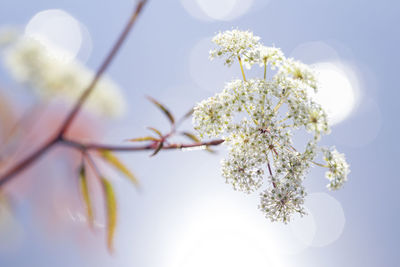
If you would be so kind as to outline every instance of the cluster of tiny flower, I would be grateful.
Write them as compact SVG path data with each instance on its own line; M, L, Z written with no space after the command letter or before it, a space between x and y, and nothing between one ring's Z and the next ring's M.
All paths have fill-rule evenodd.
M261 202L259 207L270 220L288 222L294 213L306 214L303 206L306 193L302 184L312 164L330 168L326 176L330 181L328 189L339 189L347 179L349 168L343 156L336 151L318 147L317 144L321 136L330 132L326 114L323 108L309 97L310 90L317 91L318 86L316 76L311 68L290 58L286 58L280 49L273 47L267 47L260 43L260 38L247 31L232 30L217 34L212 40L218 47L210 52L210 59L222 57L226 65L231 66L235 61L239 62L244 80L234 80L226 84L223 91L199 103L194 108L193 121L194 127L201 138L223 138L228 148L228 157L222 161L222 175L234 189L248 193L259 190L266 180L266 188L261 194ZM293 133L303 129L312 134L302 153L293 146ZM246 79L243 65L249 69L256 64L264 68L264 77L260 78ZM313 162L317 155L322 150L327 165ZM267 78L267 68L274 70L272 77Z
M307 214L306 213L303 206L306 194L304 188L301 184L296 183L289 179L283 179L276 182L273 182L273 186L266 190L261 194L261 200L260 209L265 212L266 216L272 221L281 221L286 222L290 221L290 217L295 211L301 215Z
M347 176L349 172L349 166L345 159L345 155L339 152L334 148L331 150L323 148L324 159L327 163L327 167L330 169L326 173L326 178L331 182L327 186L329 189L334 190L340 189L347 180Z
M56 56L59 50L53 50L48 46L43 44L35 39L23 35L21 36L15 36L13 39L3 43L4 53L4 62L14 79L32 89L44 101L52 100L57 97L73 102L80 96L85 88L89 85L95 73L76 60L72 60L66 61L61 58ZM125 103L121 93L120 89L114 82L107 78L102 78L98 83L95 90L87 102L87 107L97 114L108 117L115 117L120 116L123 112Z
M218 34L211 40L219 46L219 49L214 50L210 52L210 59L225 56L225 65L231 66L236 59L251 49L256 47L259 43L260 37L254 36L252 32L246 31L233 30Z

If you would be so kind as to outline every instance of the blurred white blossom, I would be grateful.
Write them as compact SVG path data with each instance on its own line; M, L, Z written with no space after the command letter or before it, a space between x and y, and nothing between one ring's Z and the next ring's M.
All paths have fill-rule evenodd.
M59 50L43 44L32 38L25 36L20 36L4 50L4 61L7 68L15 80L30 88L43 100L48 101L57 97L74 102L88 86L93 78L94 73L82 64L76 60L71 60L67 61L57 56ZM107 78L101 78L92 94L85 105L89 109L97 114L109 117L116 117L122 115L125 105L120 89L114 82Z
M18 29L13 27L3 26L1 27L0 28L0 48L4 47L14 42L17 40L20 34Z
M261 203L259 207L270 220L288 222L293 213L306 214L303 206L306 193L302 184L311 166L318 165L328 168L327 177L330 181L329 189L338 189L347 179L349 169L343 155L334 150L322 149L327 165L313 161L321 150L317 145L322 135L330 132L325 110L309 96L309 92L318 90L317 76L310 67L291 58L286 58L280 49L273 47L267 47L260 43L260 38L247 31L232 30L217 34L212 40L218 47L210 52L210 58L223 58L225 64L229 66L236 61L250 68L256 64L264 69L264 77L247 79L243 70L243 80L234 80L226 84L221 92L197 104L193 114L193 124L200 137L223 138L228 148L228 157L222 161L222 175L235 190L251 193L258 190L264 185L265 189L261 194ZM295 148L292 141L293 135L302 130L311 134L302 151ZM267 68L274 70L271 75L267 75Z

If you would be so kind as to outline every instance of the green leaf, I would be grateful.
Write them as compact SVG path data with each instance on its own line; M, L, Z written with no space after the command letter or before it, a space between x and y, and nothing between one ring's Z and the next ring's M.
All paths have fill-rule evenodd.
M110 164L113 166L126 176L137 186L139 186L139 182L138 180L130 170L110 151L108 150L103 150L99 153L102 157L104 159Z
M173 116L169 110L164 106L160 103L151 97L147 96L148 100L150 101L154 104L167 116L171 123L172 124L176 123L175 122L175 120Z
M187 137L193 141L197 143L201 142L201 141L198 137L191 133L187 132L182 132L182 136L183 135Z
M85 168L84 164L82 164L79 171L79 175L80 187L83 199L85 204L88 220L89 225L92 229L93 228L94 220L94 215L90 197L89 192Z
M114 190L111 183L107 180L105 178L101 178L102 183L104 192L105 200L106 211L107 221L107 246L109 251L112 252L113 250L113 243L115 232L117 221L117 205Z
M193 141L197 143L200 143L201 141L197 136L191 133L187 132L182 132L181 134L187 137ZM215 153L215 150L212 149L208 146L206 146L205 150L211 153Z
M213 149L212 149L208 146L206 146L205 150L210 153L218 153Z
M158 130L152 127L148 127L146 128L152 131L157 134L160 138L164 138L163 137L162 133Z
M190 109L181 119L182 120L184 120L192 116L193 112L194 112L194 108Z
M153 154L150 155L150 157L152 157L156 155L163 147L163 142L159 142L159 143L157 147L153 153Z
M177 126L175 127L177 127L184 121L190 117L191 117L194 111L194 108L193 108L189 110L184 116L179 119L179 120L176 124Z
M134 142L149 141L156 141L160 140L151 136L145 136L147 137L142 137L130 139L129 139L125 141Z

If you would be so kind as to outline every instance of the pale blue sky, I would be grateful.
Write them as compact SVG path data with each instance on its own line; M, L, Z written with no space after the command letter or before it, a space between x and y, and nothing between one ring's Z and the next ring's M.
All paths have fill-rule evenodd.
M309 248L294 256L286 257L287 266L346 267L399 266L398 257L400 233L399 194L400 179L398 168L399 92L398 78L400 57L399 2L392 0L375 1L355 0L270 0L267 5L260 4L241 17L227 22L212 21L206 22L193 18L178 1L155 1L150 1L134 30L110 69L108 73L124 90L128 104L128 113L123 120L110 123L110 130L107 134L107 141L114 142L143 133L144 127L150 124L166 127L165 119L145 99L144 95L151 95L168 105L177 114L182 114L195 103L217 91L224 81L216 79L209 82L210 89L206 89L193 78L190 60L192 48L201 40L210 37L216 32L234 27L253 30L266 44L280 47L288 56L299 44L321 41L334 48L341 59L356 69L360 80L360 87L363 97L353 116L333 127L332 134L324 139L323 144L333 144L346 155L352 170L345 188L332 194L342 205L346 219L344 232L337 241L325 247ZM51 239L42 233L43 228L35 222L29 202L18 203L16 216L23 226L25 236L19 248L12 252L0 252L0 266L149 266L172 266L168 256L177 242L173 233L179 233L185 219L195 206L196 201L222 195L235 202L254 201L230 189L219 175L219 160L224 154L223 149L216 157L202 152L166 152L155 158L148 158L146 154L124 155L142 181L144 189L140 194L123 182L116 185L120 203L121 214L116 243L118 252L111 258L93 250L87 254L83 253L75 238L66 234ZM133 2L129 0L111 1L100 0L74 1L48 0L26 1L20 0L4 1L0 5L0 25L25 25L33 15L42 10L55 8L65 10L86 25L92 37L93 50L88 61L89 67L97 67L132 10ZM312 173L311 191L325 191L323 173L317 171ZM13 84L0 67L0 85L5 86ZM207 69L198 75L207 86ZM250 209L257 207L249 204Z

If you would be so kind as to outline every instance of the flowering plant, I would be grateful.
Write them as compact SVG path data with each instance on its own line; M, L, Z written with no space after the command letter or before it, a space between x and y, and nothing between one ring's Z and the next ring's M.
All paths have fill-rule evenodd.
M347 178L349 167L344 156L334 148L330 149L316 146L322 135L330 132L327 115L323 108L310 97L310 92L318 90L317 76L310 67L291 58L286 58L279 48L263 46L259 38L248 31L240 31L235 29L217 34L212 40L218 47L210 51L210 59L223 58L225 64L229 67L237 61L240 66L243 78L228 82L221 92L197 104L194 110L193 124L200 137L216 137L223 138L229 150L227 158L222 161L222 175L234 189L248 193L256 191L265 183L267 188L261 193L260 208L271 221L289 222L293 213L305 214L304 201L306 195L303 182L311 166L316 165L327 168L326 177L329 181L327 187L332 190L340 189ZM308 131L310 137L300 150L294 148L293 137L301 130ZM247 79L243 66L249 69L257 65L264 69L264 77ZM326 165L314 161L319 151L323 153ZM268 78L267 73L269 68L273 73Z
M267 187L261 194L260 209L273 221L288 222L294 212L305 214L304 205L305 192L303 181L312 164L327 167L328 188L332 190L339 189L347 179L349 168L343 155L334 149L320 148L316 145L323 134L329 133L328 118L322 107L310 98L309 92L318 88L317 79L311 68L301 63L285 57L279 49L262 45L258 37L247 31L232 30L217 34L213 40L218 47L210 52L210 58L223 58L228 67L238 61L244 80L234 80L226 84L223 91L197 104L193 110L177 121L167 107L149 96L150 101L161 110L170 122L171 130L165 133L150 126L151 135L128 140L132 142L140 142L144 145L112 145L82 141L70 136L71 126L86 103L92 110L100 111L101 115L116 116L122 111L122 98L116 85L110 80L104 78L104 73L120 49L146 2L141 0L137 4L125 27L97 71L93 73L79 62L64 62L56 58L39 43L24 37L16 37L6 51L6 65L16 80L34 89L37 95L47 100L62 96L75 102L58 129L50 134L46 140L26 156L20 158L12 153L0 154L7 160L0 167L0 189L20 174L56 146L64 146L79 153L80 159L76 166L79 186L89 225L94 226L95 211L88 178L95 177L101 186L105 208L108 249L113 250L113 241L117 220L117 201L111 181L104 177L98 162L100 160L116 169L138 186L137 178L114 153L124 151L152 151L151 157L165 149L203 148L210 151L212 146L226 144L229 150L228 157L222 161L222 175L235 189L249 193L258 191L264 183ZM293 140L294 134L304 129L312 135L303 148L296 150ZM190 132L177 131L181 122L193 114L193 124L200 138ZM264 77L247 79L243 67L250 69L257 65L264 69ZM192 143L177 143L170 140L176 134L190 139ZM318 152L322 152L326 164L314 162ZM201 138L220 138L202 142ZM268 68L273 73L267 76Z

